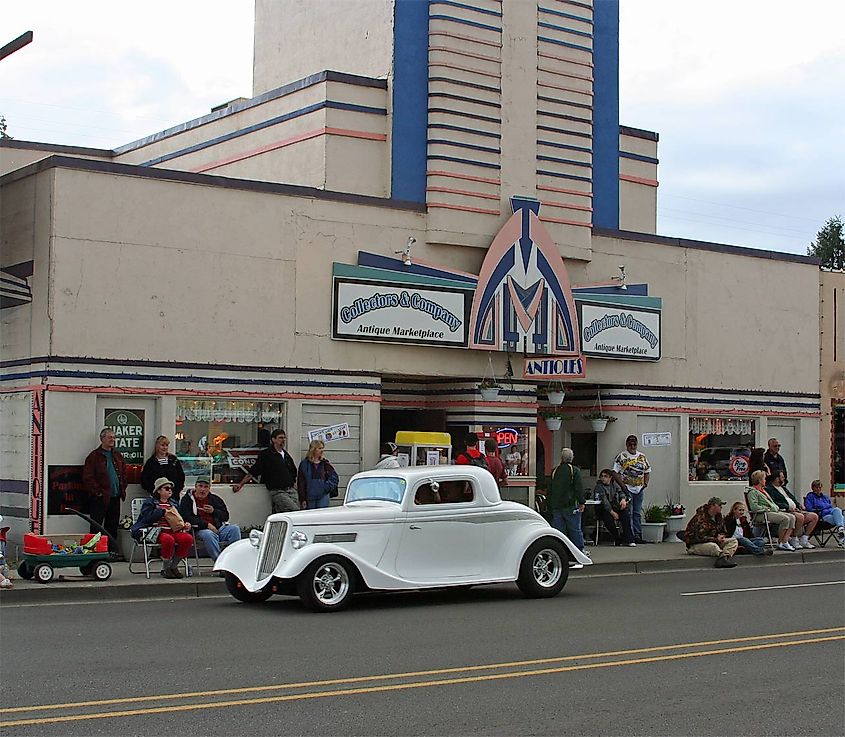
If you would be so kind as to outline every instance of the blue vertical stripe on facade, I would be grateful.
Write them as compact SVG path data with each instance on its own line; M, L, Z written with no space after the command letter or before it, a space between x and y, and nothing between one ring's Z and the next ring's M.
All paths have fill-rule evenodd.
M598 227L619 228L619 0L597 0L594 4L594 36L593 47L594 79L593 120L593 224Z
M420 203L425 203L426 178L428 79L428 46L429 0L396 0L394 8L394 71L393 90L391 198Z

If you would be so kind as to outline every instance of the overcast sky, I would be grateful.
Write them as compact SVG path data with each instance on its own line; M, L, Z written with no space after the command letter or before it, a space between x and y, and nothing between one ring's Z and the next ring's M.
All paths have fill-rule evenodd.
M660 133L658 233L802 254L827 218L845 213L845 1L807 0L799 4L776 0L621 0L621 123ZM1 0L0 46L27 30L34 30L35 42L0 62L0 114L6 117L10 136L20 139L109 149L208 112L212 106L251 93L253 0L147 0L142 3L107 0Z

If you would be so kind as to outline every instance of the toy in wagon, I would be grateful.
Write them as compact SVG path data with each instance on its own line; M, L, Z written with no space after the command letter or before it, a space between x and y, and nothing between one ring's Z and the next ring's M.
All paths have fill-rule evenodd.
M78 540L65 540L57 544L45 536L28 533L24 535L22 560L18 568L18 574L25 579L33 579L40 583L48 583L55 578L55 568L78 567L83 576L91 576L97 580L104 581L111 577L112 569L108 562L110 555L108 551L108 538L99 532L94 534L85 534Z

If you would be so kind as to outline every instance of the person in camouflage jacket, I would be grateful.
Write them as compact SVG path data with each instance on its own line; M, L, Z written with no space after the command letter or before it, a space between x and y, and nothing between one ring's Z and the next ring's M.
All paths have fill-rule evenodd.
M721 510L724 501L717 497L711 497L708 502L697 509L695 514L686 527L685 538L688 554L715 557L715 567L722 568L736 567L736 563L731 559L737 550L738 544L736 538L728 537L723 516Z

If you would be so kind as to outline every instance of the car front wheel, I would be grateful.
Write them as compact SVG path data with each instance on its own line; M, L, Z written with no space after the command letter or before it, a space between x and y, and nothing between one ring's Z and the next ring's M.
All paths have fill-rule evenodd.
M562 589L567 581L569 569L568 562L568 557L564 544L555 538L544 538L533 543L526 551L521 562L517 584L524 595L531 598L546 598L556 596Z
M297 579L297 586L299 595L304 605L316 612L338 611L348 605L354 591L354 572L350 563L340 556L330 556L313 561Z
M267 587L255 592L248 591L237 576L229 572L225 572L225 584L228 591L233 597L239 601L246 603L258 603L266 601L272 595L272 591Z

